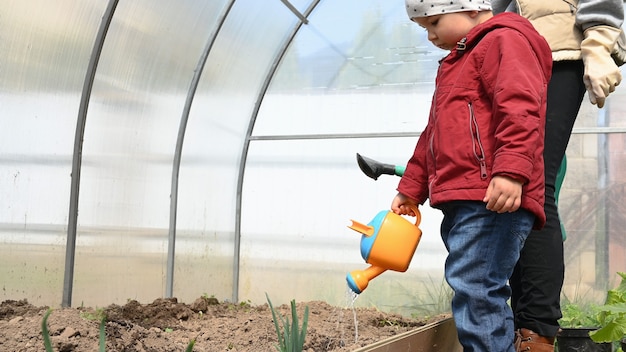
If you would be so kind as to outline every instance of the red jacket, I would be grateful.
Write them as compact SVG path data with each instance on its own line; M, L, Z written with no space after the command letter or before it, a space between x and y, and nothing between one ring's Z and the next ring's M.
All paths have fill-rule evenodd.
M514 13L502 13L473 28L462 42L441 61L428 123L419 140L398 187L398 191L422 204L429 198L432 206L455 200L482 200L493 175L505 175L523 181L522 207L536 214L535 229L542 228L545 222L544 203L544 167L543 158L547 87L551 75L552 61L550 47L526 19Z

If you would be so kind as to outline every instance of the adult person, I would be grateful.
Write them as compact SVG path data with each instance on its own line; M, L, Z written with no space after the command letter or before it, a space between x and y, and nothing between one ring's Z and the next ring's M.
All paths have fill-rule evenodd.
M398 193L392 202L391 210L397 214L413 215L413 207L430 199L430 205L442 211L441 237L448 251L444 276L454 292L451 305L459 340L465 352L515 352L513 314L508 302L511 292L508 282L525 240L533 228L541 228L545 222L543 152L547 90L552 64L551 50L527 19L512 13L493 15L489 0L405 0L408 17L428 31L428 40L437 47L451 52L440 62L429 120L419 139L398 186Z
M553 60L552 77L548 87L544 156L545 170L545 204L546 224L541 230L533 231L527 239L510 281L512 292L511 304L515 318L517 351L553 352L555 339L560 327L558 321L561 317L560 301L564 275L563 236L555 196L555 187L558 171L564 157L571 133L585 93L587 92L589 100L599 108L603 107L608 96L622 80L620 71L611 55L618 39L624 18L623 0L493 0L492 5L495 13L507 11L515 12L529 19L551 46Z

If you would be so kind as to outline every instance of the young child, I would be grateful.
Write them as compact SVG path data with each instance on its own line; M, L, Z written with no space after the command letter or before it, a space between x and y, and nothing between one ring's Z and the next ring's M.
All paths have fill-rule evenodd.
M428 123L418 141L414 152L398 185L398 195L393 199L391 208L395 213L413 215L409 205L422 204L429 198L430 205L441 210L444 216L441 226L441 235L448 252L445 267L445 277L454 292L452 310L460 342L466 352L514 352L514 328L512 311L507 301L512 293L507 282L518 259L525 240L533 228L538 229L544 225L544 175L543 154L547 85L550 79L552 63L551 50L546 42L526 19L514 13L492 14L490 0L405 0L409 18L427 30L429 39L436 47L451 51L440 63Z

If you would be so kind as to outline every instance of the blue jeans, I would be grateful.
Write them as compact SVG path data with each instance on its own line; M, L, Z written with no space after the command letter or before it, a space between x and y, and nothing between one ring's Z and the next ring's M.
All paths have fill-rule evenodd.
M531 212L521 209L513 213L505 213L499 214L486 209L485 203L477 201L456 201L437 206L443 211L444 217L441 226L441 235L448 252L445 267L445 277L454 292L452 303L452 310L460 342L464 348L464 352L514 352L514 323L512 310L507 302L512 294L508 283L525 241L532 229L535 217Z

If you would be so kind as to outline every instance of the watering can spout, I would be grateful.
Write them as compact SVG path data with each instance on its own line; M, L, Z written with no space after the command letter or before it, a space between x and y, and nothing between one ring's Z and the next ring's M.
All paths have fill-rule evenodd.
M369 281L373 279L388 269L378 266L373 265L364 270L355 270L349 273L346 278L349 287L354 293L359 294L367 288Z
M347 227L358 232L368 237L373 235L375 231L375 229L373 226L369 226L361 223L354 220L350 220L352 221L352 225Z

